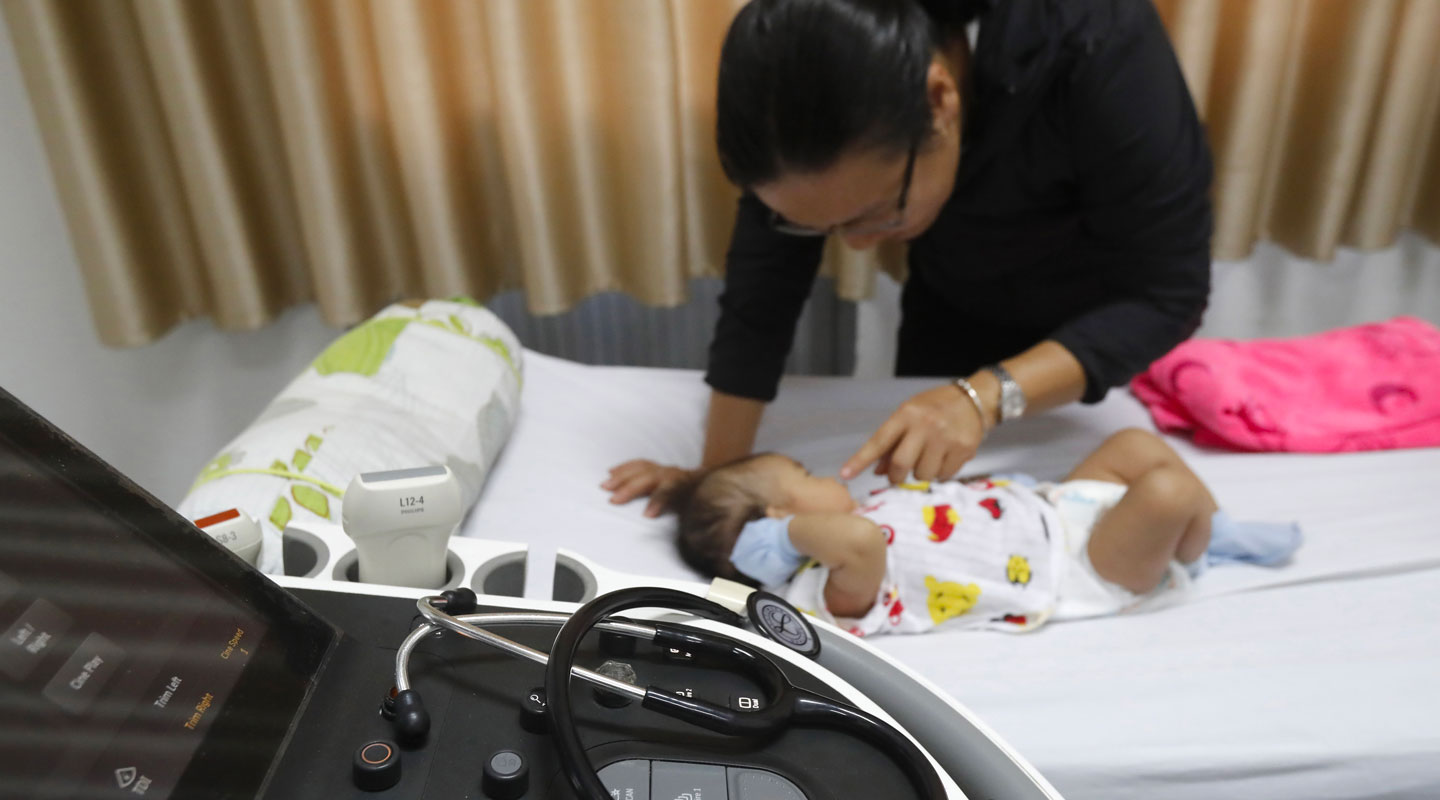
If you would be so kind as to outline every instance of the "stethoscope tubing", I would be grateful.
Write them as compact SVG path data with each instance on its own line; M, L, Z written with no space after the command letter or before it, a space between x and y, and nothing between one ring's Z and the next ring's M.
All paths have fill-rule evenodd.
M595 603L625 595L630 602L610 603L611 614L626 607L657 604L650 598L628 598L640 591L677 596L669 590L647 589L615 592L581 608L592 615L576 626L576 614L544 612L499 612L450 615L436 605L447 601L442 595L418 599L417 608L425 621L409 633L396 653L395 692L412 692L408 672L410 657L420 642L437 630L449 630L507 653L547 667L547 686L556 682L551 656L488 630L486 626L541 625L560 627L556 648L569 636L563 651L571 656L580 636L591 628L650 641L671 642L694 650L738 657L773 694L764 712L739 715L704 703L637 686L570 664L568 675L641 702L645 708L722 733L733 735L773 735L788 722L848 731L879 746L905 768L912 783L923 796L934 798L946 796L924 756L914 743L878 718L795 686L771 663L758 653L734 642L666 625L649 625L622 619L608 619ZM579 795L607 796L592 769L583 773L572 767L581 760L579 754L567 759L561 752L570 782ZM578 749L579 743L571 729L568 737L556 736L557 750ZM551 711L568 721L568 698L559 697L560 707ZM730 613L715 605L716 613ZM697 598L692 601L714 606Z
M570 615L550 612L502 612L480 613L451 616L433 605L444 599L438 596L418 599L417 608L427 624L416 627L402 643L396 655L395 687L398 692L411 689L408 671L411 654L421 641L439 629L450 630L458 634L489 645L504 652L544 666L549 662L549 655L488 630L486 626L523 625L545 625L560 628ZM571 675L604 689L625 695L635 700L644 700L646 689L579 666L572 666ZM596 626L599 630L652 641L657 633L653 626L622 620L606 620Z

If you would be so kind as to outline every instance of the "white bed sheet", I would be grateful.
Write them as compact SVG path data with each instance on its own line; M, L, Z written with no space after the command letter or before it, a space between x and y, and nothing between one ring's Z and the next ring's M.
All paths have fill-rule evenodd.
M1155 614L1048 626L1031 635L961 632L873 640L977 711L1070 798L1440 798L1440 628L1431 616L1440 595L1440 449L1321 456L1221 453L1170 439L1226 508L1239 518L1299 520L1307 542L1292 564L1278 570L1228 566L1203 576L1190 603ZM673 520L643 519L640 503L611 507L599 485L611 465L637 456L673 463L698 462L707 390L696 371L588 367L529 352L519 423L463 531L467 535L529 542L533 548L567 547L627 573L692 577L673 549ZM757 446L793 454L818 472L833 471L895 406L927 381L791 378L767 415ZM1023 470L1043 478L1060 476L1110 432L1129 425L1154 429L1142 406L1123 391L1098 406L1071 408L998 429L972 465L974 471ZM857 496L881 482L869 476L851 483Z

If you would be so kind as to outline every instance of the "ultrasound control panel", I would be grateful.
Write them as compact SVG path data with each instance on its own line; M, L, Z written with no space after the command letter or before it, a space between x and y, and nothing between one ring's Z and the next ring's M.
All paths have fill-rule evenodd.
M653 798L683 798L687 793L692 797L728 797L732 800L803 800L805 794L790 780L773 772L749 768L700 763L637 759L630 759L611 764L600 770L599 777L615 797L649 800Z
M417 622L414 601L318 590L296 590L301 599L346 632L264 797L274 800L285 798L574 798L557 765L547 727L542 668L452 633L438 633L418 646L411 660L411 679L432 717L431 731L421 743L399 742L386 713L396 647ZM641 708L639 704L575 680L570 687L579 734L603 783L618 800L812 800L857 797L909 798L916 795L901 771L881 752L842 733L801 728L766 741L742 740L708 732ZM762 708L765 696L747 677L702 664L693 655L618 635L592 632L581 646L575 663L625 680L747 710ZM496 632L537 649L549 650L556 627L508 626ZM800 669L786 671L798 686L836 696L840 693ZM506 610L481 606L480 613Z

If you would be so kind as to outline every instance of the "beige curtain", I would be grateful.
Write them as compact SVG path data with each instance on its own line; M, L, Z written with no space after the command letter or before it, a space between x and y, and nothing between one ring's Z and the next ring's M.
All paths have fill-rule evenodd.
M185 319L208 315L222 328L252 329L292 304L314 300L330 323L351 324L397 296L488 295L501 288L524 287L532 311L554 313L595 292L618 288L649 304L681 304L689 277L720 271L736 196L718 169L713 143L713 92L720 41L738 0L0 0L41 125L102 341L117 345L144 344ZM1338 242L1380 247L1409 225L1440 239L1440 0L1161 0L1195 95L1208 117L1217 157L1217 256L1242 256L1258 238L1272 237L1302 254L1326 257ZM845 298L869 294L873 259L832 247L826 266Z
M1243 258L1258 239L1271 239L1304 256L1329 260L1338 244L1371 249L1391 244L1401 228L1415 227L1440 241L1440 3L1435 0L1158 0L1196 102L1207 123L1215 160L1216 227L1213 250L1217 259Z
M396 296L466 293L482 298L503 287L524 287L532 311L558 312L593 292L619 288L650 304L681 304L690 276L719 273L735 201L713 151L713 87L720 40L738 0L2 0L57 180L102 340L116 346L146 343L184 319L209 314L221 328L258 327L287 306L313 298L333 324L353 323Z

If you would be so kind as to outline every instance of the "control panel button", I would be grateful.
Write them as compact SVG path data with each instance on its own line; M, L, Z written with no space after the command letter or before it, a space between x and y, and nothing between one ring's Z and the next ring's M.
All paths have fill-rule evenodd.
M495 800L516 800L524 795L528 788L528 765L520 754L512 750L500 750L490 755L485 764L482 782L482 788L486 796Z
M693 653L672 647L667 647L663 649L663 654L666 659L676 662L689 662L695 659Z
M42 694L70 714L79 716L87 712L104 686L120 668L125 659L125 650L98 633L90 633L42 690Z
M361 745L357 750L354 758L352 771L355 786L363 791L376 792L386 790L397 784L401 776L401 764L399 747L393 742L382 739Z
M598 771L598 777L609 793L613 800L651 800L650 788L651 762L641 759L632 759L613 763Z
M522 728L530 733L545 734L548 730L548 716L545 692L542 687L535 687L528 691L521 700L520 723Z
M75 622L72 617L47 600L37 598L0 637L0 672L15 680L24 680Z
M731 709L748 712L759 711L765 707L765 701L763 697L758 695L732 695L729 699L729 705Z
M638 676L633 666L627 662L612 660L608 660L597 668L596 672L616 680L633 685L638 684ZM608 708L621 708L630 704L632 700L629 696L597 687L594 690L594 697L599 704Z
M746 768L728 767L729 800L808 800L802 791L792 782L778 774L762 770Z
M715 765L674 762L657 760L651 762L651 784L652 796L658 800L674 800L687 797L691 800L727 800L727 782L726 767Z

